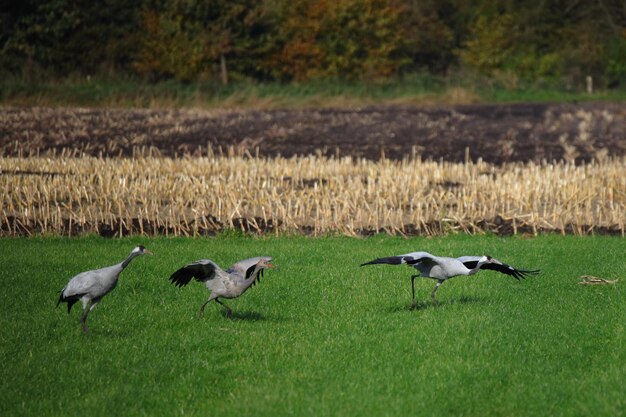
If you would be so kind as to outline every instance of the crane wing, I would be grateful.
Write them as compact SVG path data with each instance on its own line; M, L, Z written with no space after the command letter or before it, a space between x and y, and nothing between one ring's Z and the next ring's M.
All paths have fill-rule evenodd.
M122 269L120 264L108 267L82 272L70 279L63 292L65 298L74 297L80 298L85 294L90 292L107 286L107 281L116 280Z
M241 260L234 264L226 271L230 273L233 272L237 272L246 275L247 271L255 266L258 262L262 260L270 261L273 259L268 256L262 256L256 257Z
M68 313L70 312L73 305L82 297L88 293L90 288L93 284L93 281L97 279L97 276L92 271L88 271L79 274L72 278L64 288L60 291L60 295L56 307L62 302L68 302Z
M414 265L420 262L436 260L434 256L426 252L414 252L406 254L395 256L379 258L362 264L360 266L370 265L375 264L387 264L396 265L403 264Z
M174 272L169 279L172 283L178 287L182 287L186 285L194 278L198 281L203 282L213 279L216 275L216 271L220 269L218 265L212 261L207 259L203 259L191 263Z
M93 271L86 271L79 274L73 277L63 289L62 292L65 298L68 298L77 296L79 297L87 293L91 287L95 284L98 279L98 274Z
M492 257L491 261L482 265L480 269L485 269L498 271L498 272L512 276L518 280L526 278L526 276L539 273L541 270L529 270L517 269ZM481 256L463 256L463 257L456 258L463 263L469 269L475 268Z

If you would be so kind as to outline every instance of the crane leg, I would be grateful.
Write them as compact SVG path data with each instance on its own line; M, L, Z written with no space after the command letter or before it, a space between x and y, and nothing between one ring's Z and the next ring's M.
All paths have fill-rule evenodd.
M417 308L416 307L415 293L414 282L415 278L417 278L420 276L418 275L413 275L411 276L412 292L412 303L410 308L413 309Z
M435 294L440 285L445 281L439 279L433 290L431 294L431 299L432 297L433 304L437 304L436 297L435 299Z
M227 317L231 317L233 313L233 311L226 305L220 301L218 300L220 299L216 298L215 301L220 304L226 309L227 313L226 312Z
M228 306L223 303L216 297L217 298L210 298L205 302L203 303L198 312L197 317L199 318L203 315L205 307L210 301L214 300L225 308L227 312L226 314L230 317L233 313L233 312Z
M213 298L209 298L207 301L202 304L197 314L197 318L198 318L202 317L205 308L208 303L213 300Z
M87 301L89 302L83 303L83 312L80 319L80 322L83 332L88 333L89 329L86 322L88 314L95 305L92 305L91 301Z

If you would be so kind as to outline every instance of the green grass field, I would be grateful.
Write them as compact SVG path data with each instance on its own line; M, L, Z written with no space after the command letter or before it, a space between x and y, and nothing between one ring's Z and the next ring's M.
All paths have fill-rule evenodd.
M626 89L606 90L600 89L591 95L586 93L583 85L572 86L566 81L518 81L513 83L478 77L470 74L458 74L448 77L440 77L427 74L416 74L407 77L382 81L359 82L324 80L301 83L258 83L242 81L224 85L213 82L186 83L174 81L166 81L153 84L130 78L118 77L95 77L91 78L71 77L59 80L44 76L33 79L26 79L18 77L0 77L0 102L4 105L29 106L70 106L152 108L172 107L219 108L259 108L338 107L389 104L446 105L477 103L487 103L581 101L599 100L608 101L625 101Z
M286 416L617 416L626 414L626 344L625 239L606 237L541 236L532 239L467 236L403 239L383 235L365 239L285 237L252 238L231 234L209 239L145 238L106 240L99 238L0 238L0 341L0 416ZM520 268L541 268L543 273L520 282L489 270L470 277L457 277L443 284L437 293L439 305L429 303L432 280L416 280L419 308L410 311L410 269L405 266L378 265L361 268L357 265L377 257L404 253L422 249L440 255L488 254ZM267 271L262 282L238 299L225 301L237 314L227 319L216 304L210 304L201 320L194 316L209 292L197 282L179 290L167 282L169 274L186 262L207 257L226 267L238 259L264 254L273 256L278 269ZM78 325L80 304L68 316L64 305L55 310L59 290L78 272L117 263L125 258L135 244L143 244L156 254L137 258L121 276L119 286L89 315L90 334L82 334ZM579 276L585 274L620 280L616 285L596 286L578 285Z

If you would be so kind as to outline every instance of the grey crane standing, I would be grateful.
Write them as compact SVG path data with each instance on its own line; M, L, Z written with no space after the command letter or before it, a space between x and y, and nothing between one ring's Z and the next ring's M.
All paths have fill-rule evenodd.
M82 302L83 312L80 319L81 326L84 332L89 331L86 321L89 313L101 300L106 295L116 287L120 273L123 271L136 256L153 253L142 246L137 246L123 262L104 268L83 272L71 278L67 285L62 290L57 303L57 307L62 302L67 302L68 314L75 303L80 300Z
M233 265L225 271L219 267L216 263L208 259L202 259L191 263L174 272L169 279L172 283L178 287L182 287L188 284L192 278L204 283L211 293L207 301L202 304L198 312L198 317L202 315L207 304L213 300L225 307L228 316L231 316L233 312L229 307L221 302L218 298L225 298L230 299L239 297L249 288L255 284L262 277L264 269L274 267L271 263L272 257L262 256L241 260Z
M436 303L435 294L440 285L445 281L450 278L461 275L472 275L483 269L488 269L497 271L512 276L518 280L525 277L530 274L535 274L541 272L538 270L526 270L516 269L500 261L489 256L463 256L458 258L442 257L432 255L426 252L415 252L402 255L380 258L361 264L361 266L377 264L390 264L394 265L405 264L413 267L419 271L419 274L411 275L412 293L412 308L416 307L414 282L415 278L421 277L430 278L438 281L431 294L433 303Z

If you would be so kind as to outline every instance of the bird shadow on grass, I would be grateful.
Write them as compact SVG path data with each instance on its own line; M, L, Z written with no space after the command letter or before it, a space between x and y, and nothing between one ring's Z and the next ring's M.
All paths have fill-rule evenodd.
M227 310L221 310L220 313L222 316L228 319L234 320L257 321L263 321L268 319L260 313L252 311L234 311L229 314Z
M432 308L440 308L445 306L458 304L461 305L479 303L485 299L483 297L469 296L463 296L458 298L452 299L448 299L434 303L430 300L418 301L415 307L408 305L398 305L390 307L386 310L391 313L406 312L410 312L424 310Z
M239 320L249 322L290 322L294 319L285 316L277 315L275 312L268 316L257 312L251 311L233 311L231 315L228 315L226 311L221 311L220 313L224 318L229 319L233 321L237 321Z

